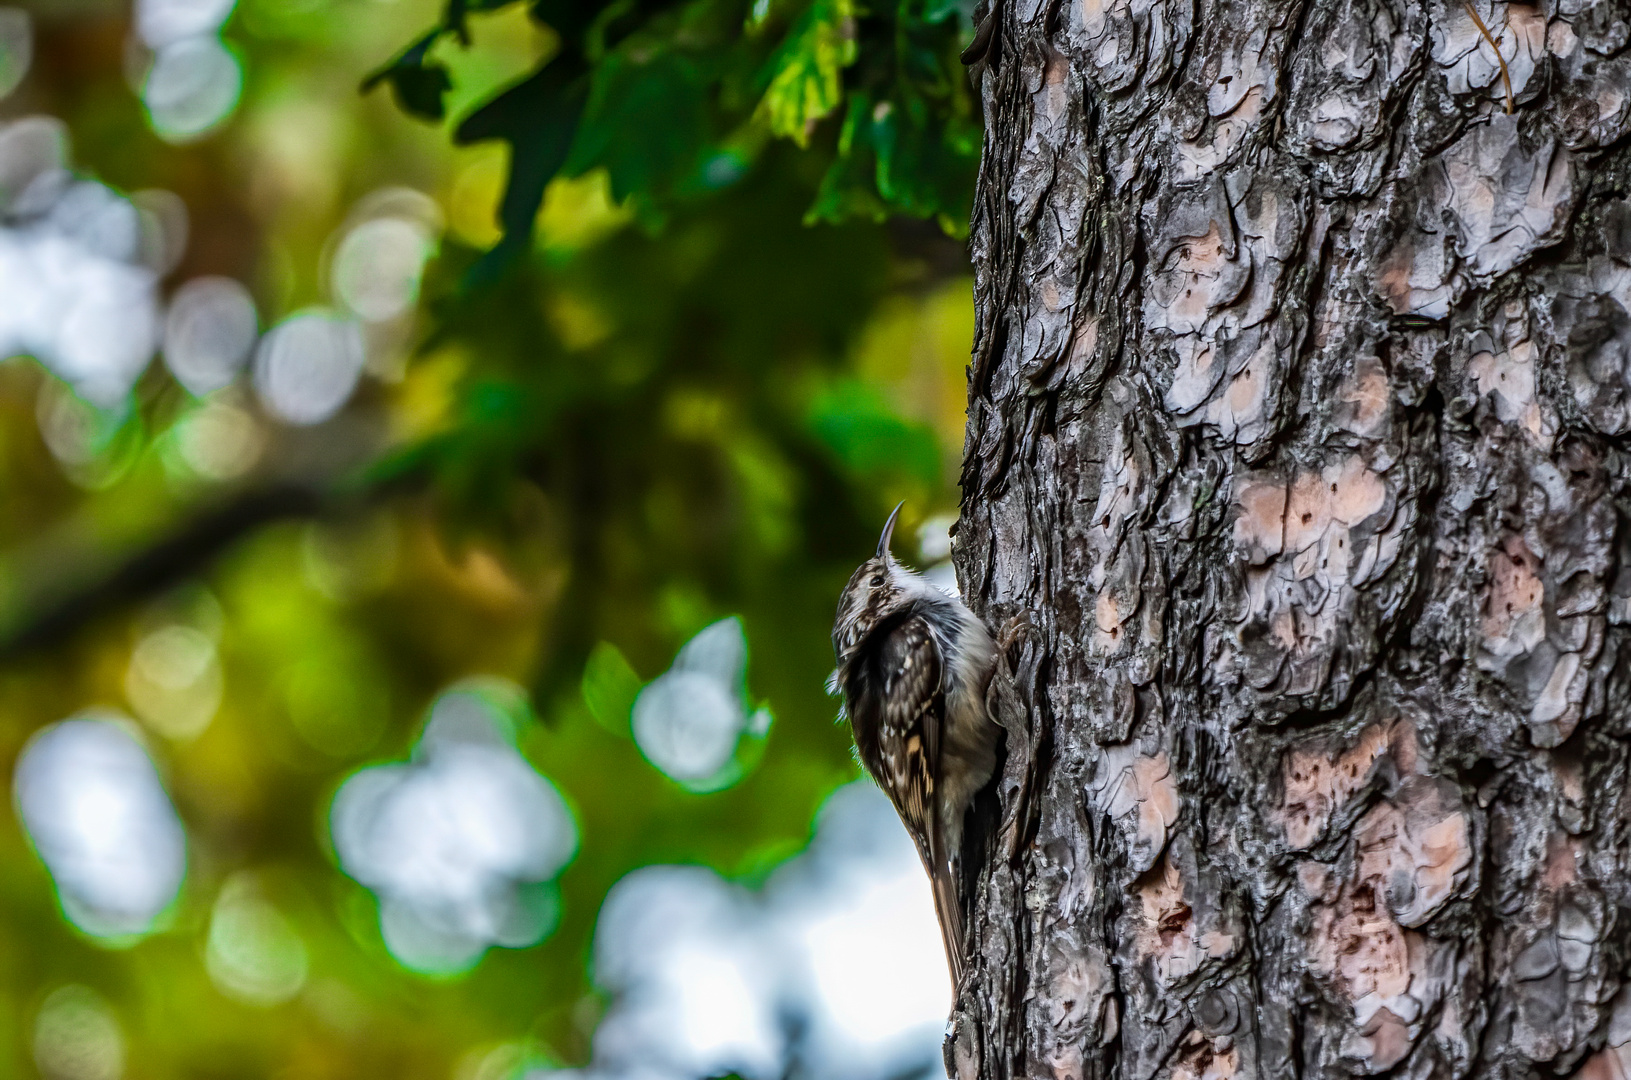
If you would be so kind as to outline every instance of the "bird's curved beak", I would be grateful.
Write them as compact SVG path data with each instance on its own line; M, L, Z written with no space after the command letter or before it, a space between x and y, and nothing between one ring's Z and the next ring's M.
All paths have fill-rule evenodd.
M886 522L877 549L877 558L885 558L889 555L891 539L900 511L904 505L904 501L895 507Z

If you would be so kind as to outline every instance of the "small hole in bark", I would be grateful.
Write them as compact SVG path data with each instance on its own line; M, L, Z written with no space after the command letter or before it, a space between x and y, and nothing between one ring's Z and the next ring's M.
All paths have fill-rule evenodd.
M1330 486L1331 493L1336 493L1338 489L1338 486L1334 481Z
M1311 523L1312 515L1309 511L1302 514L1302 520L1303 524Z
M1468 783L1475 788L1481 788L1496 775L1497 769L1495 762L1487 758L1480 758L1465 772L1465 777Z
M1112 627L1110 630L1110 635L1113 639L1119 637L1119 627Z

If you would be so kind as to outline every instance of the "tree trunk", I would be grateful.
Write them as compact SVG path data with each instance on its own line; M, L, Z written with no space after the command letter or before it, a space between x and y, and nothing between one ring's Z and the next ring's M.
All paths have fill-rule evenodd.
M973 231L978 317L957 560L966 598L995 627L1029 617L992 695L1008 733L1004 769L970 848L973 960L946 1047L956 1077L1626 1077L1631 1061L1631 796L1627 792L1631 723L1631 441L1631 4L1551 0L1547 8L1460 0L1000 0L982 84L988 136Z

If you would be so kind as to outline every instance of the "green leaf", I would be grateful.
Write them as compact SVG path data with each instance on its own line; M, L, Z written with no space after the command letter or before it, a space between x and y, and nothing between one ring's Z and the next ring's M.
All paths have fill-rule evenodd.
M815 0L795 25L769 63L769 84L760 105L773 134L793 139L801 147L807 146L813 125L833 111L842 102L844 69L855 62L857 55L855 6L853 0Z
M567 41L579 43L583 35L608 14L615 17L636 6L625 1L609 3L605 0L532 0L530 11L534 20L548 25Z
M805 216L805 224L820 222L837 224L854 219L880 221L887 217L888 208L875 189L876 158L872 143L871 98L863 92L851 93L839 141L838 153L824 174L815 199Z
M902 103L882 102L873 112L873 143L877 156L876 182L879 193L891 205L916 216L929 216L942 208L942 197L934 182L954 165L930 119L926 104L919 98L909 98Z
M694 60L669 48L654 53L641 49L637 56L621 49L606 56L595 70L582 122L564 171L576 176L602 165L608 170L614 201L620 202L632 194L657 199L669 194L678 182L693 171L695 161L707 141L707 99L706 76Z
M805 221L837 223L854 218L881 221L891 213L938 219L949 234L963 235L971 208L969 196L978 159L978 128L941 114L924 98L908 92L898 100L877 100L857 90L851 94L837 155L827 171Z
M576 51L556 56L524 81L509 88L465 119L455 133L454 143L463 145L490 139L501 139L512 144L510 171L498 212L504 235L497 248L476 264L469 276L470 284L490 283L516 256L529 248L536 218L549 182L565 162L579 123L586 93L586 64Z
M618 648L609 642L601 641L592 649L585 666L581 685L584 702L596 722L609 731L624 737L630 734L630 717L635 699L644 682Z
M426 61L429 50L441 36L442 30L438 28L420 39L389 64L366 77L360 87L362 93L367 93L382 82L388 82L399 105L405 112L432 121L441 121L445 116L445 95L452 87L451 77L445 64Z

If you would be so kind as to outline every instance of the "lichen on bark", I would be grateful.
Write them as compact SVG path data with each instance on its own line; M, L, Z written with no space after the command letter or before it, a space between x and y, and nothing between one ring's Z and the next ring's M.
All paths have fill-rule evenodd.
M1005 658L992 701L1008 733L1004 769L970 839L973 961L947 1042L957 1077L1631 1077L1631 458L1631 10L1623 2L1473 3L1506 65L1514 112L1493 49L1460 1L997 0L992 50L979 76L988 134L972 231L977 313L957 561L964 595L994 625L1023 614L1031 626Z

